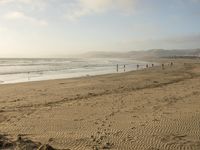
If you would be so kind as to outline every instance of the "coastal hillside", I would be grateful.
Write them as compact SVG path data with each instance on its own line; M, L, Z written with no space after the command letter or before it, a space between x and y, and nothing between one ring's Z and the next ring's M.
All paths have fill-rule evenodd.
M153 50L142 51L138 51L120 52L106 52L102 51L94 52L89 52L82 55L82 56L87 57L103 58L108 57L117 57L140 58L155 58L172 57L184 57L189 56L196 57L200 57L200 49L186 49L180 50L182 49L177 50L173 50L157 49L151 49Z

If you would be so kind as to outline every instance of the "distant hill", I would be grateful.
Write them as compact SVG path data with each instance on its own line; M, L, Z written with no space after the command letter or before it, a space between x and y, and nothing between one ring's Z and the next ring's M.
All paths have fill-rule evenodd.
M119 57L118 58L122 57L127 58L154 58L171 57L182 57L191 56L200 57L200 49L196 49L186 50L187 49L181 50L173 50L155 49L151 49L153 50L141 51L137 51L123 52L125 53L119 52L105 52L101 51L95 52L89 52L84 54L83 56L86 57L103 58L107 57L115 58Z
M154 55L152 56L161 57L171 57L178 56L176 57L181 56L200 56L200 49L193 49L189 50L151 50L148 52Z

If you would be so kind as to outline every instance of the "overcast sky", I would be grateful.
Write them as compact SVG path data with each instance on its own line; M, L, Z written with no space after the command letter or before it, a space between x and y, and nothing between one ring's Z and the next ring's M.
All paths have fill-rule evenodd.
M171 49L177 49L200 48L200 0L0 0L0 57L67 57L68 55L82 53L89 51L122 51L141 50L158 48Z

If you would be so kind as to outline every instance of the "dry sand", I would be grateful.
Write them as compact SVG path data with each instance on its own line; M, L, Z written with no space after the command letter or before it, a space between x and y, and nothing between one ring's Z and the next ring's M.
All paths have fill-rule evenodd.
M103 149L124 150L128 149L135 150L200 150L200 60L176 60L173 67L167 66L164 71L160 67L156 67L138 71L119 74L113 74L90 77L35 82L5 85L0 85L0 133L14 142L19 134L21 138L27 138L44 144L48 144L57 149L84 150L93 150Z

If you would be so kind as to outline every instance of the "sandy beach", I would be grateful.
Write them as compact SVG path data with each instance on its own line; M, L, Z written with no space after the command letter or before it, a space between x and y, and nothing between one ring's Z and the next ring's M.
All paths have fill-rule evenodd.
M54 80L2 85L0 85L0 134L12 141L16 141L17 138L27 139L44 144L50 145L56 149L81 150L98 150L102 149L127 150L200 150L200 59L178 59L176 60L158 60L165 64L164 70L159 66L137 71L134 71L125 73L90 76L79 78ZM5 149L12 149L13 145L4 146ZM171 61L175 62L171 68L168 64ZM0 142L0 149L3 149L2 142ZM0 141L3 141L1 137Z

